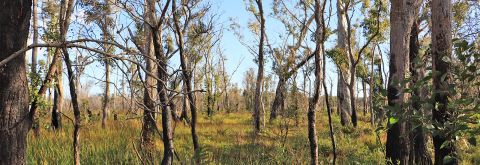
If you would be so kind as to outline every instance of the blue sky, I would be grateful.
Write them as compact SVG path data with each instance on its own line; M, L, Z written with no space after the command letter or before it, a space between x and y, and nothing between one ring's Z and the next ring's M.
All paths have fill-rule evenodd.
M220 14L216 23L220 26L224 28L223 35L221 39L220 46L227 59L226 63L227 71L231 75L238 65L239 66L237 71L232 75L231 82L241 87L244 85L242 84L244 73L250 68L257 69L257 66L254 62L254 55L251 54L246 47L241 44L238 39L229 28L233 18L241 27L241 32L245 38L245 41L250 45L256 48L256 44L255 40L257 36L253 35L246 26L248 22L254 20L253 15L246 10L245 4L244 0L206 0L212 4L212 12ZM103 79L104 71L104 67L97 62L88 66L82 78L82 84L93 83L93 87L89 90L89 94L97 94L102 93L103 83L99 82L98 79ZM271 44L275 45L278 34L284 34L284 29L282 24L270 15L271 11L272 0L265 0L264 3L265 17L267 18L266 29ZM331 80L333 84L333 93L335 96L337 77L336 68L331 61L332 60L327 59L327 83ZM327 50L335 45L336 40L336 36L333 34L325 44ZM333 16L330 21L330 28L335 29L336 25L335 8L335 4L332 4L333 12ZM118 85L121 78L115 75L122 73L117 70L113 70L111 80L116 81ZM271 69L272 65L270 62L265 65L266 74L272 74ZM176 55L172 60L172 65L178 65L178 57ZM64 75L64 86L67 87L66 75ZM267 54L267 61L272 61ZM70 31L74 33L79 32L75 30ZM299 77L299 83L303 78ZM31 54L28 51L27 57ZM354 20L359 16L354 16Z

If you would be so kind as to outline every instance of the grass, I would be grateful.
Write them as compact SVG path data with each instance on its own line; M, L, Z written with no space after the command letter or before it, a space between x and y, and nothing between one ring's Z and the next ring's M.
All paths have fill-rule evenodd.
M288 133L285 137L286 127L280 122L266 123L266 128L256 139L252 134L251 113L244 112L227 114L219 113L209 118L202 116L198 122L198 133L202 149L201 156L206 164L308 164L310 160L309 153L309 142L307 138L307 131L306 122L300 122L298 126L294 126L293 120L288 126ZM80 136L81 140L81 163L86 164L142 164L137 155L137 150L141 127L140 119L127 119L122 115L118 121L109 120L106 129L102 129L98 119L91 120L82 127ZM384 133L378 136L368 122L368 117L360 116L360 121L357 130L350 127L342 127L336 115L333 119L337 143L337 164L385 164L384 147L386 137ZM28 164L73 164L72 143L72 124L65 119L63 129L56 131L46 128L42 129L40 137L34 137L31 132L28 137ZM189 127L183 123L177 123L174 136L175 148L180 160L176 159L176 164L190 164L194 156ZM332 149L329 134L326 114L321 111L317 118L317 122L320 164L329 164L332 160ZM466 147L461 154L464 159L463 164L478 164L480 160L480 147ZM156 143L158 162L161 162L163 145L159 137L156 137ZM299 121L306 121L305 117Z

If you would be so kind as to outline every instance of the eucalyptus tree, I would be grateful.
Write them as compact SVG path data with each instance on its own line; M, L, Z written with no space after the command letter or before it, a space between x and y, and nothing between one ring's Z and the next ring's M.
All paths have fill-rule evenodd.
M322 65L323 61L322 57L324 40L325 35L323 26L323 12L324 6L322 9L321 5L320 0L315 0L314 6L315 10L315 17L316 27L315 36L316 46L315 48L316 50L314 54L315 60L315 83L314 92L312 97L309 101L307 119L308 117L308 136L310 144L311 164L318 164L318 142L316 128L316 111L318 102L320 98L321 89L322 83ZM325 6L325 3L322 4Z
M432 41L432 49L431 47L433 70L432 68L433 76L433 84L434 104L432 114L433 119L437 127L437 129L442 130L446 129L446 123L451 122L453 109L449 108L449 98L452 94L449 89L451 81L450 64L445 60L452 57L452 2L449 0L436 0L431 2ZM435 152L435 164L458 164L456 149L454 144L448 141L449 136L453 136L446 133L437 132L437 133L433 135L433 141ZM454 158L452 159L447 159L447 157Z
M273 56L274 64L273 68L278 78L277 86L276 87L274 100L271 107L270 120L271 121L277 118L279 111L283 111L285 102L286 83L294 73L304 65L315 55L310 51L308 47L306 49L305 39L312 30L308 28L314 20L314 15L310 12L309 3L305 1L296 2L292 10L284 0L279 0L274 2L273 5L274 16L282 23L286 30L287 35L286 39L294 41L291 43L285 43L282 48L273 49ZM303 56L298 54L298 52L303 50ZM300 14L296 14L297 10L301 11ZM297 62L297 58L301 59Z
M410 161L409 157L410 151L411 140L409 137L409 126L407 121L400 117L409 112L408 108L403 108L405 103L408 98L408 94L405 91L409 84L405 84L406 75L409 71L409 48L411 28L419 10L420 0L403 0L401 1L391 1L390 28L390 71L388 87L388 104L391 109L389 113L389 118L386 147L386 156L388 164L408 164Z
M260 29L258 51L258 67L255 90L254 111L254 124L255 132L258 133L261 131L261 120L260 118L261 114L262 91L262 84L264 76L264 55L265 35L266 37L265 30L265 21L263 4L262 0L255 0L258 9L258 13L254 13L256 18L260 25Z

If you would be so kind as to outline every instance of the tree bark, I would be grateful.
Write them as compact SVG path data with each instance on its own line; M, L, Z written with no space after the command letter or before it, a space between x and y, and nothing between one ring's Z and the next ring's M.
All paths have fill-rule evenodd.
M351 114L351 110L350 97L349 88L348 88L344 78L341 70L339 70L339 75L337 91L337 106L339 114L340 114L341 124L344 126L348 125L351 121L351 117L350 119Z
M108 114L108 107L110 96L109 98L110 88L110 66L109 62L110 60L106 58L104 61L105 65L105 86L103 102L102 107L102 128L105 128L106 126L106 122Z
M260 37L258 55L258 67L256 83L255 90L254 112L253 116L254 116L254 129L257 134L261 131L262 120L261 122L261 114L262 91L264 68L264 51L265 29L265 20L264 16L262 0L256 0L257 5L259 12L260 33Z
M171 109L168 104L169 103L167 91L167 84L169 77L167 65L168 65L168 60L166 56L163 51L162 40L162 24L165 17L166 11L169 5L170 0L168 0L164 7L163 7L159 22L154 21L155 23L150 25L156 25L154 26L150 26L152 32L154 52L157 60L157 72L159 80L157 82L157 91L160 102L161 107L162 125L163 130L162 131L164 150L164 156L162 160L163 165L173 164L174 149L173 136L173 131ZM148 1L150 6L155 6L155 1ZM155 8L153 7L149 9L152 14L155 13Z
M280 74L276 89L275 96L274 100L272 104L270 116L270 122L277 118L279 112L277 111L284 111L285 97L284 99L285 91L285 86L286 80L284 76Z
M431 165L432 163L431 156L428 152L427 141L427 136L423 130L424 127L420 120L420 123L415 123L415 127L412 132L412 136L411 138L413 143L412 147L411 158L411 163L414 164ZM409 51L410 70L412 77L412 83L414 84L416 83L425 77L425 72L423 66L417 66L417 62L420 62L421 58L419 55L419 40L418 42L419 31L418 20L415 20L413 24L411 29L410 42L410 53ZM413 110L417 112L418 115L424 116L424 113L421 107L422 100L427 97L426 91L423 88L414 90L413 95L416 96L419 100L412 99L412 104Z
M63 108L63 96L64 92L63 88L63 84L62 75L63 77L62 70L62 62L60 59L57 64L56 75L55 77L56 81L54 89L54 104L52 110L52 123L53 129L57 129L61 128L61 114L60 114Z
M409 71L409 44L411 28L415 17L418 11L419 1L417 0L403 0L401 1L392 1L390 19L391 23L390 44L391 55L390 56L390 74L388 86L388 105L392 107L401 107L406 100L408 95L404 93L404 89L409 87L408 83L406 87L401 84L405 79L406 75ZM409 124L401 117L409 109L400 109L396 110L391 110L389 117L389 128L387 132L386 152L387 164L408 164L410 161L410 150L411 140L409 136ZM390 123L390 121L394 121L398 121L394 123Z
M28 97L29 96L26 72L27 72L26 66L25 53L8 63L0 67L0 140L0 164L25 164L26 138L31 122L28 117L29 102ZM3 51L0 51L0 62L11 55L26 46L28 37L30 22L32 0L19 0L13 1L5 0L0 3L0 26L0 47Z
M320 97L321 87L322 73L321 69L322 65L321 66L322 60L321 51L323 46L321 42L322 38L321 33L322 35L321 23L320 8L320 4L319 0L315 0L315 20L317 27L315 34L316 41L315 64L315 81L313 97L309 100L307 116L308 122L308 135L310 146L311 164L318 165L318 143L316 127L316 110L318 102Z
M198 151L199 147L200 148L196 131L197 113L197 111L195 103L195 99L193 95L192 84L191 85L192 79L192 71L187 64L187 58L184 49L183 33L179 25L179 20L178 15L174 14L173 16L174 20L174 23L176 31L180 57L181 66L182 70L183 80L186 87L186 94L188 97L192 120L191 125L191 130L192 140L194 148L194 151ZM176 11L176 2L177 1L173 0L172 5L172 11Z
M62 47L61 50L63 54L65 63L66 63L69 83L70 93L74 114L74 121L73 144L73 149L74 165L80 165L80 139L79 134L81 123L81 115L78 101L77 90L76 81L77 83L77 76L75 75L68 51L66 47ZM61 0L60 21L60 37L62 42L66 41L66 35L68 31L71 15L73 11L73 7L75 3L75 0Z
M354 122L347 118L353 117L352 112L353 108L351 103L352 99L350 90L351 90L348 86L347 82L349 82L351 76L355 76L350 73L350 66L352 65L349 59L349 55L347 54L348 44L347 39L348 41L347 34L347 18L345 10L345 5L343 1L337 0L337 6L336 4L337 12L337 45L343 54L346 62L346 66L348 69L343 70L341 65L338 66L339 73L337 91L337 96L338 100L337 103L337 107L341 117L341 125L347 125L351 122Z
M434 122L440 126L438 127L443 127L445 123L451 120L452 109L448 109L449 85L450 78L449 73L450 67L448 63L442 60L446 57L451 57L452 47L452 5L450 0L433 0L431 6L432 16L431 14L432 22L432 48L433 78L433 88L435 105L432 113ZM435 165L448 164L458 164L456 150L454 144L448 141L453 137L445 132L441 131L437 128L438 133L433 135L433 140L435 151ZM445 157L449 156L453 158L453 160L449 162L444 162ZM441 146L445 143L450 143L443 147ZM444 80L441 79L445 76Z
M156 104L155 102L157 94L156 87L157 81L153 77L148 74L145 74L145 78L144 95L143 102L145 105L143 112L142 134L141 144L146 163L154 163L155 151L155 138L156 119L155 121ZM155 62L156 58L153 45L152 34L151 28L146 24L145 27L145 38L146 42L144 50L145 55L146 67L147 71L156 75L157 69ZM152 11L155 7L155 2L148 0L145 4L145 18L148 23L152 23L154 17Z

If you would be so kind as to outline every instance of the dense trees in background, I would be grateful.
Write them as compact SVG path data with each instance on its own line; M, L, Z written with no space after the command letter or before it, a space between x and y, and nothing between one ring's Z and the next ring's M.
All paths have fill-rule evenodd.
M477 2L438 0L429 1L415 0L386 1L382 0L353 1L349 0L326 1L244 0L246 8L252 15L244 30L241 24L234 19L230 20L230 28L225 30L211 2L203 0L11 0L0 1L0 47L4 50L0 54L0 153L0 164L25 164L26 138L30 128L37 138L42 138L41 129L62 131L62 115L72 122L72 156L75 164L81 164L81 139L81 129L98 120L105 129L109 121L124 120L119 113L142 122L138 142L133 144L138 157L145 164L173 164L187 161L177 154L175 128L182 123L189 128L188 145L194 163L200 164L206 148L202 145L203 135L197 133L204 126L198 123L199 116L213 121L216 114L234 115L238 112L247 112L251 114L253 144L257 144L273 127L280 126L282 143L289 141L289 126L293 125L305 132L312 165L321 163L319 127L328 126L319 124L318 114L327 115L331 157L331 163L338 163L336 137L348 131L370 131L377 136L379 145L385 145L385 163L390 164L459 164L461 157L457 146L459 140L475 142L478 131L480 68L478 19L468 12L480 12L480 6ZM242 87L232 82L232 77L242 65L243 59L235 67L226 64L231 56L224 53L222 38L224 32L232 32L250 53L257 68L249 68L243 75ZM101 94L90 96L89 91L94 84L102 84ZM371 129L357 128L359 123L370 122ZM101 77L87 73L87 68L93 68ZM63 89L64 81L68 83L68 93ZM31 45L26 46L31 29ZM250 37L244 37L243 31L250 31ZM31 50L32 55L27 58L26 53ZM381 138L386 132L386 142ZM266 115L270 119L267 126Z

